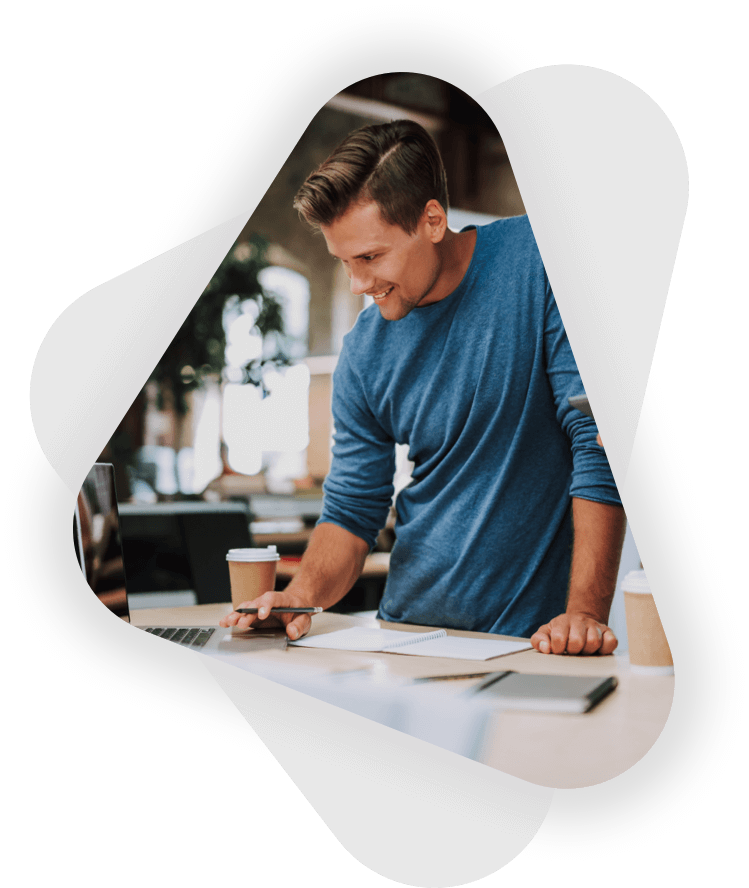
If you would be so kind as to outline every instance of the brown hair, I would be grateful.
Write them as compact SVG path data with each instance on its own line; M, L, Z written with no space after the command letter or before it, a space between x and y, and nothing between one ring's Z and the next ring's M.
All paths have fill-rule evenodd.
M351 133L316 171L309 176L296 195L294 205L304 220L314 228L330 224L355 203L372 200L378 204L383 217L389 224L398 225L408 233L413 233L428 201L435 198L447 213L448 197L445 169L436 144L427 131L417 123L407 120L397 120L389 123L366 126Z

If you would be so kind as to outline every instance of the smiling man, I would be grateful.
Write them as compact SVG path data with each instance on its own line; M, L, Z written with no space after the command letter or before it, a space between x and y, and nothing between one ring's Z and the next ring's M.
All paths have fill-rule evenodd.
M398 224L388 224L376 202L354 205L339 218L320 226L332 255L341 260L351 283L352 294L372 296L384 320L401 320L415 308L432 304L443 299L456 289L469 265L476 238L474 229L459 235L447 229L445 211L437 200L431 199L425 205L424 225L419 226L410 234Z
M353 586L387 516L392 497L395 443L408 444L414 479L396 498L396 540L379 616L385 620L528 637L541 653L610 654L618 642L607 624L625 529L624 512L593 420L570 407L568 397L584 391L528 219L524 215L456 233L447 228L448 193L444 167L435 143L425 130L411 121L397 121L354 131L303 185L294 203L303 218L324 235L330 253L344 265L354 294L370 294L375 304L362 312L345 341L334 377L333 408L336 435L331 469L324 485L324 508L297 575L284 592L267 593L252 604L260 608L258 616L230 614L221 625L267 625L270 606L332 606ZM309 615L282 616L292 640L310 630Z

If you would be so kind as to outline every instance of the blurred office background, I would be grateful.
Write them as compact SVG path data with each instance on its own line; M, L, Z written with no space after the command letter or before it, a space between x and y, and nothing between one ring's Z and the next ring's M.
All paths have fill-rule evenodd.
M333 428L330 408L331 378L344 337L369 298L351 295L344 269L329 256L322 235L312 235L292 208L293 197L305 178L355 127L401 118L414 118L436 138L446 164L450 199L449 225L455 229L525 212L500 133L480 106L462 91L439 79L408 73L388 73L357 82L330 100L315 116L268 190L198 304L113 435L100 458L115 465L132 602L144 606L224 600L222 583L208 592L189 559L188 538L199 538L206 553L212 543L206 527L215 527L215 547L225 554L230 536L236 545L277 545L284 558L278 587L289 579L321 511L323 481L329 468ZM393 542L391 527L382 532L366 575L339 606L347 611L376 608L387 571L387 553ZM396 493L409 481L408 453L397 448ZM612 625L626 648L626 633L620 592L612 609ZM620 576L640 563L628 530Z

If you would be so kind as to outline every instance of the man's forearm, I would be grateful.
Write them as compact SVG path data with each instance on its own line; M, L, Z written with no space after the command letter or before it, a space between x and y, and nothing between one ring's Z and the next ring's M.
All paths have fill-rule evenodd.
M334 524L321 523L314 530L297 574L285 590L297 596L311 606L331 607L349 591L360 575L370 548L364 540Z
M608 622L610 607L614 595L626 525L626 518L623 507L599 503L574 497L572 501L574 538L567 608L567 612L587 615L604 624Z

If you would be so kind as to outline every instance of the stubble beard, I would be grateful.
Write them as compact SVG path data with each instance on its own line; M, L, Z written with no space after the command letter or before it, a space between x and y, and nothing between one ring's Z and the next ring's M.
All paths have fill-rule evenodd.
M419 297L415 299L406 299L401 296L399 300L397 316L391 317L386 316L383 310L386 306L378 306L383 319L389 321L395 321L403 319L415 309L420 306L424 299L426 299L434 289L442 273L442 262L440 261L436 269L433 277L429 285Z

